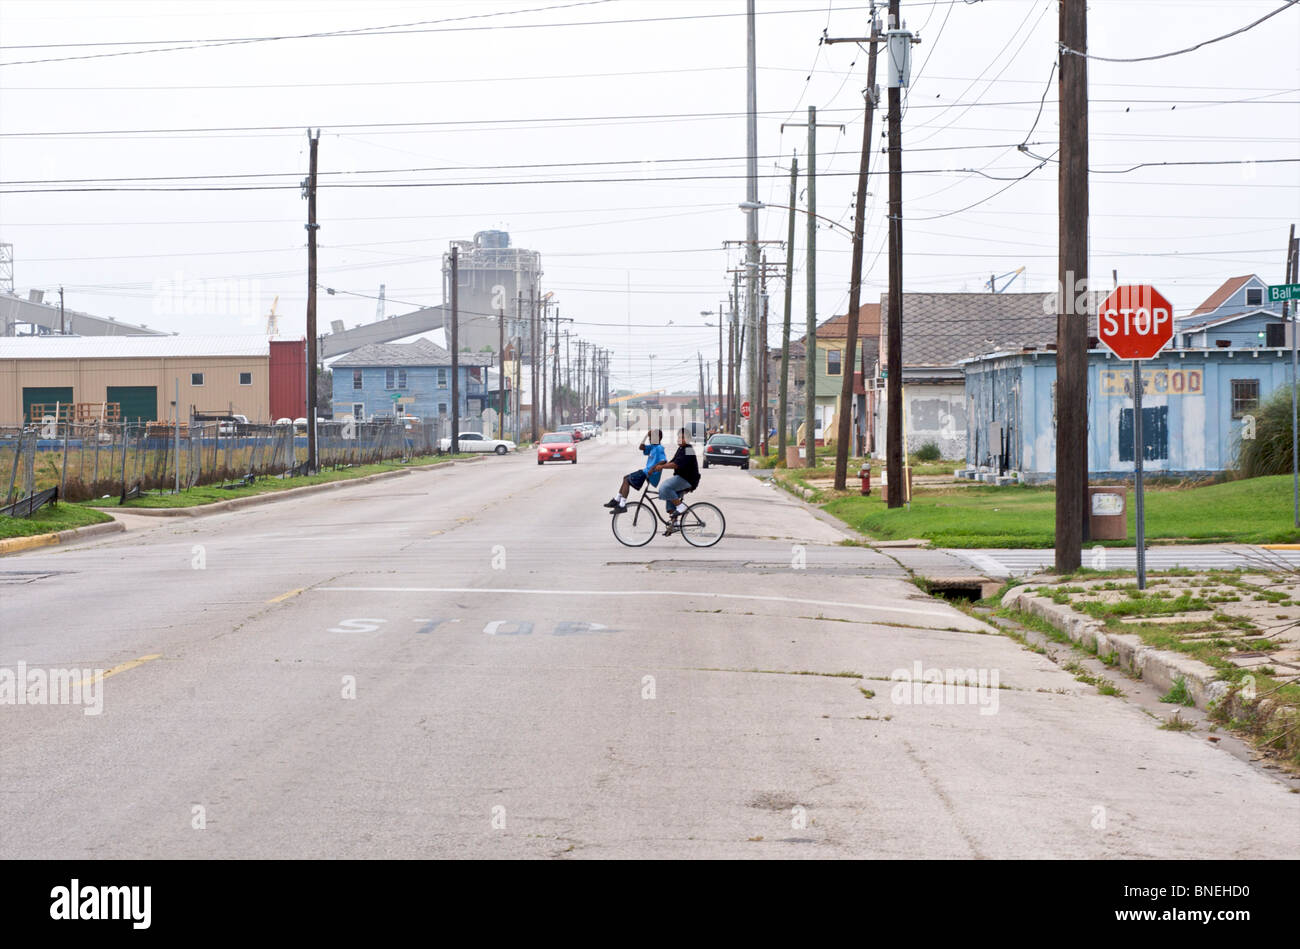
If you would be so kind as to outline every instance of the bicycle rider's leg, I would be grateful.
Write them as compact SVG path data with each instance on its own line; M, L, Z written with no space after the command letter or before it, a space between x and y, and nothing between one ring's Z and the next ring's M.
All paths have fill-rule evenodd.
M685 506L682 500L682 491L690 486L688 481L678 475L672 475L662 481L659 487L659 495L661 500L665 501L667 513L672 517L682 512Z
M641 469L630 473L623 478L622 484L618 492L605 506L617 510L622 510L626 508L629 491L633 489L640 489L645 482L646 476Z

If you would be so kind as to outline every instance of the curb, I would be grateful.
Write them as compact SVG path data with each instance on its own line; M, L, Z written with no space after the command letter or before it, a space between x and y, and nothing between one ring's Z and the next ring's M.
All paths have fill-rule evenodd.
M406 475L412 472L443 469L460 464L479 462L485 460L485 456L479 458L463 459L378 473L358 478L340 480L270 492L201 505L174 508L116 507L108 510L120 513L153 517L198 517L306 495Z
M1217 670L1201 661L1173 652L1147 646L1138 636L1107 631L1100 622L1044 597L1031 593L1028 585L1012 588L1002 599L1002 606L1017 609L1045 620L1076 643L1103 656L1114 653L1120 666L1161 690L1166 692L1173 688L1176 679L1182 678L1198 709L1205 711L1229 692L1229 684L1217 678Z
M0 556L23 552L32 549L74 542L98 535L125 531L125 525L116 520L58 532L4 539L0 541Z

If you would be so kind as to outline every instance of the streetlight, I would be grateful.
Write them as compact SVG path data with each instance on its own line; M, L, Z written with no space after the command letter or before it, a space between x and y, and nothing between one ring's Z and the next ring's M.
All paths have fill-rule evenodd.
M769 205L762 202L746 202L739 203L738 208L747 213L764 209L795 211L825 222L830 227L837 228L852 237L854 233L852 229L822 215L814 213L802 208L779 205Z

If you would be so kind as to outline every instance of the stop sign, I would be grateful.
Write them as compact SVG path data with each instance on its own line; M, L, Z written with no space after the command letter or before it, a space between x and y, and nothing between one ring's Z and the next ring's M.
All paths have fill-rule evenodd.
M1148 285L1125 285L1114 289L1102 304L1098 312L1099 340L1118 357L1127 360L1144 360L1153 358L1173 337L1173 306L1154 288Z
M746 418L750 417L750 401L743 401L741 405L740 410L742 417Z

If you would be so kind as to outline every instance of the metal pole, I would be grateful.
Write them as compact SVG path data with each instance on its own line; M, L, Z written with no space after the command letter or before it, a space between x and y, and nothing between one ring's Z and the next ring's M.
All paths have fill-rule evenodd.
M175 385L175 463L175 493L179 494L181 477L180 472L180 427L179 404L179 376L174 379Z
M1136 556L1137 586L1139 590L1145 590L1146 584L1143 474L1144 448L1142 417L1142 391L1141 362L1133 360L1134 413L1134 451L1135 473L1136 525Z
M317 162L320 132L318 128L314 137L309 134L310 148L310 170L307 185L308 213L308 293L306 313L307 380L306 404L307 410L307 469L310 474L317 470L317 365L318 354L316 294L317 274L317 232L319 228L316 218Z
M758 237L758 211L755 207L747 215L746 272L746 322L750 345L748 382L746 394L751 402L749 425L749 443L756 450L759 442L759 389L758 382L760 342L758 338L758 316L756 283L759 264ZM748 167L747 201L752 205L758 204L756 64L755 0L747 0L747 90L748 124L747 149Z
M499 310L499 343L497 364L498 372L498 439L504 440L505 401L504 390L505 381L504 344L504 310L502 306Z
M788 215L788 237L787 242L780 387L779 393L778 448L778 459L786 459L787 440L790 339L793 284L793 263L795 247L795 223L794 214L796 209L798 164L796 155L792 157L790 191L790 205Z
M1292 421L1293 493L1293 509L1294 525L1300 529L1300 451L1297 434L1297 344L1296 319L1300 317L1300 303L1292 315L1291 335L1292 349L1291 384ZM1291 284L1297 282L1297 248L1295 236L1295 225L1291 224L1289 233L1285 271L1285 282ZM1283 318L1287 317L1288 303L1283 303Z

